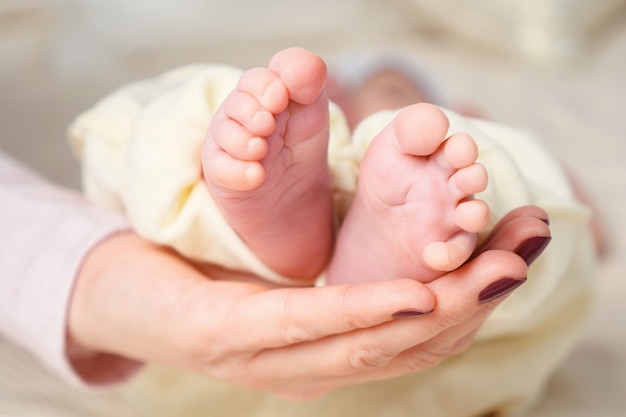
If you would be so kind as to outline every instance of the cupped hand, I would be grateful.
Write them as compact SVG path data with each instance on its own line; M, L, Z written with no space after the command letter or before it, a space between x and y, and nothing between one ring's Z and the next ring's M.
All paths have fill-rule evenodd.
M512 212L497 226L473 259L460 268L428 284L409 279L313 288L274 288L253 277L212 268L210 278L167 249L151 244L132 234L115 235L97 246L86 260L79 275L70 307L68 329L70 345L91 358L87 366L83 356L71 359L87 381L97 371L99 359L110 363L112 357L125 358L142 362L154 361L196 371L253 389L267 391L289 399L311 399L347 385L394 377L430 368L449 356L461 352L470 345L473 335L505 295L525 280L528 266L515 252L521 252L529 259L527 242L550 236L545 213L538 208L526 207Z

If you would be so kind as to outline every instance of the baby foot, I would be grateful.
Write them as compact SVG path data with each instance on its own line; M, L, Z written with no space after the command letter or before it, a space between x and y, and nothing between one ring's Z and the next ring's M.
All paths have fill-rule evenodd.
M482 201L471 198L473 194L484 190L487 185L487 176L485 168L476 162L477 148L472 138L460 132L446 139L449 123L442 111L433 105L421 103L403 109L387 127L372 141L363 158L354 202L341 227L334 256L329 268L327 280L330 284L402 278L411 278L426 282L458 267L469 258L476 245L477 233L486 226L489 216L488 206Z
M237 87L226 99L209 125L203 149L203 173L209 189L220 206L228 222L263 262L280 274L297 279L309 279L314 277L327 265L332 248L333 235L332 212L332 188L327 162L329 108L325 89L326 79L326 66L321 58L303 49L294 48L281 51L272 58L267 68L257 68L246 71L240 79Z

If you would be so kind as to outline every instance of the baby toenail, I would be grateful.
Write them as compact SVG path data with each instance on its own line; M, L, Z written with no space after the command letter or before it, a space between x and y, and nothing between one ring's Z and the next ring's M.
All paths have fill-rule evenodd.
M246 145L248 145L246 147L248 152L253 152L257 150L260 144L261 145L263 140L257 137L254 137L249 139Z
M244 174L246 181L251 184L258 182L259 171L259 168L255 165L253 164L244 169Z

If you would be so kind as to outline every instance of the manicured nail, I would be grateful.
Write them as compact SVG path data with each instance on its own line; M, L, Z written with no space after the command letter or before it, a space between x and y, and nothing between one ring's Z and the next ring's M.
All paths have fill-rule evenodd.
M486 287L479 293L478 300L479 304L487 303L504 295L512 291L521 285L526 281L526 278L510 278L506 277L508 278L503 278L490 284Z
M530 238L522 243L513 251L519 256L523 258L527 265L531 265L539 256L547 246L551 240L551 237L543 237L542 236Z
M411 309L407 309L405 310L401 310L393 314L392 313L392 318L395 319L407 318L423 316L429 314L433 312L433 310L427 311L423 311Z

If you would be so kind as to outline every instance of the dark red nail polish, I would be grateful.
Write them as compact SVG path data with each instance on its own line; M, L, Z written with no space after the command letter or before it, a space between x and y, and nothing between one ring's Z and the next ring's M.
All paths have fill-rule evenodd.
M525 261L527 265L531 265L539 256L547 246L551 240L551 237L545 237L540 236L536 237L530 238L522 243L513 251Z
M401 310L393 314L392 313L392 318L396 319L405 318L417 317L426 315L432 313L432 310L428 311L423 311L411 309L407 309L405 310Z
M510 278L506 277L508 278L503 278L490 284L486 287L479 293L478 300L479 304L487 303L504 295L512 291L521 285L526 281L526 278Z

